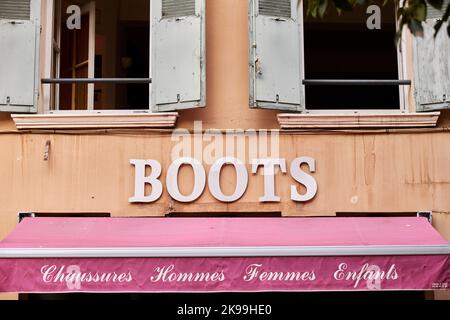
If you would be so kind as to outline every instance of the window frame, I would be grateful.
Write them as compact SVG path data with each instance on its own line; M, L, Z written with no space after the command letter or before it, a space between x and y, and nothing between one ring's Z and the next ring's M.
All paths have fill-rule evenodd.
M135 83L135 80L148 84L149 100L148 108L144 109L119 109L109 105L107 109L77 110L59 110L57 104L52 103L52 91L50 83L60 80L52 78L53 52L53 37L55 30L54 20L55 18L55 4L57 0L48 0L46 7L46 23L43 34L46 39L41 39L41 45L46 54L46 58L42 68L40 80L40 91L42 95L39 100L38 114L57 114L63 112L69 112L77 115L91 111L100 114L104 113L109 114L119 112L123 114L136 114L147 113L172 114L184 109L201 108L206 106L206 57L205 30L206 26L205 19L205 0L194 0L195 6L195 13L194 17L200 20L200 33L199 44L201 53L198 62L198 66L192 65L191 68L199 68L199 99L194 101L179 101L176 103L161 104L156 102L155 97L156 84L160 82L163 76L159 76L155 80L152 71L154 63L155 51L155 26L157 17L152 13L152 9L157 8L163 0L159 0L155 3L151 0L147 0L149 3L149 72L148 78L129 79L111 78L107 81L103 78L93 80L104 80L98 82L112 82L117 80L122 83ZM180 17L168 18L174 21L183 21L186 17Z
M409 85L398 85L399 95L399 109L322 109L316 110L308 109L306 104L296 113L300 114L323 115L330 115L335 114L342 115L361 114L365 115L370 114L382 115L410 113L416 111L415 106L411 105L410 93L413 87L412 83ZM397 48L397 64L398 80L408 80L414 78L413 71L408 69L409 59L408 55L412 54L412 46L405 30L402 30L402 38ZM306 0L299 0L299 5L297 9L298 19L300 26L299 39L300 37L300 45L301 73L303 79L299 79L304 94L303 101L306 102L306 90L305 86L302 82L305 77L305 59L304 36L304 17L303 2ZM259 0L248 0L249 28L249 61L250 67L254 64L253 60L254 56L254 46L257 45L254 40L254 27L253 23L256 17ZM254 72L251 67L249 69L250 107L260 109L272 109L277 110L272 103L263 103L261 106L255 107L255 80ZM396 29L400 27L397 19L398 3L394 3L395 7ZM280 111L285 113L290 111L278 110Z
M60 43L61 32L60 28L55 29L55 21L60 27L62 19L59 8L56 4L56 0L47 0L46 11L41 13L45 16L45 22L44 35L41 39L45 39L42 45L45 51L43 65L43 71L39 78L40 88L40 92L42 92L42 103L39 105L37 114L45 115L60 114L73 115L106 114L104 115L119 114L145 114L152 113L151 102L147 109L94 109L93 100L94 102L94 84L88 84L88 108L85 110L59 110L59 84L43 84L41 79L59 78L60 74L59 65L60 67L60 59L56 59L56 70L53 69L55 56L55 47L54 40L58 41L56 45L60 48L61 42ZM152 46L152 39L151 34L152 22L151 5L149 8L149 31L150 35L149 48L149 78L152 78L151 58ZM96 8L95 4L95 0L90 1L81 8L84 13L88 10L94 10L94 14L90 14L90 23L95 23L95 12ZM91 52L91 41L95 41L95 35L89 35L89 49ZM151 96L152 89L150 81L149 86L149 95ZM90 71L93 72L94 68L89 67ZM94 63L95 61L95 53L94 55Z
M45 40L41 39L45 53L45 59L43 63L43 71L39 79L42 96L42 102L38 109L37 114L46 115L84 115L88 116L94 114L103 114L108 115L115 114L119 115L122 114L126 115L133 114L147 114L152 113L152 107L150 102L147 109L116 109L112 108L106 109L94 109L94 106L85 110L59 110L59 84L43 84L41 79L50 79L54 77L59 78L60 74L60 59L56 59L56 70L53 70L53 64L55 57L54 40L58 41L57 45L60 46L60 37L61 35L60 28L55 28L55 20L59 27L62 18L58 7L55 3L59 0L48 0L45 15L45 32L44 34ZM152 38L151 33L152 23L151 4L149 10L149 28L150 32L149 47L149 78L152 79L151 53L152 51ZM150 81L149 86L149 101L151 101L152 85ZM90 1L84 5L91 5ZM88 86L94 86L94 84L88 84ZM91 92L94 93L93 87Z

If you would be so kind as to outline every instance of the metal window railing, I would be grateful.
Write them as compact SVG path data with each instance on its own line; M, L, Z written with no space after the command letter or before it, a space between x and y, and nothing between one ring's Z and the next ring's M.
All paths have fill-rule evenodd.
M362 79L305 79L302 84L309 86L327 85L342 86L360 86L364 85L377 86L402 86L406 85L407 86L411 85L411 80L384 80Z
M411 80L384 80L362 79L307 79L303 80L303 85L355 85L394 86L411 85ZM43 78L41 81L42 84L78 84L104 83L127 84L139 83L142 84L148 84L152 83L152 78Z
M148 84L152 83L152 78L44 78L40 80L42 84L91 84L100 83L123 84ZM306 79L302 81L302 83L309 86L318 85L362 85L385 86L401 86L405 85L407 86L411 85L411 80L384 80L362 79Z
M148 84L152 83L152 78L44 78L40 80L42 84L94 84L98 83L121 84Z

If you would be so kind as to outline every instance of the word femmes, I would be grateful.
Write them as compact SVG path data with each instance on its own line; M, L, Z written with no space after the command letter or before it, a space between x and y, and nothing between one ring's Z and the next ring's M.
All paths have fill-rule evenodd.
M207 178L203 165L196 158L185 157L175 160L169 167L166 174L166 188L171 197L175 200L184 203L192 202L198 199L203 193L208 179L209 190L213 197L222 202L233 202L239 200L244 194L248 186L249 175L246 166L241 160L231 157L220 158L212 165ZM161 164L155 160L129 160L135 168L135 195L128 200L132 203L149 203L157 201L161 197L163 190L163 185L159 178L162 172ZM302 170L302 165L307 165L311 173L315 173L315 160L310 157L300 157L293 160L290 167L290 174L295 181L304 186L307 191L303 194L299 194L297 186L291 185L291 200L298 202L307 202L315 197L318 189L316 179ZM263 158L252 160L252 175L256 175L260 167L264 178L264 195L259 198L259 202L280 202L281 198L275 195L275 175L278 169L283 174L287 173L286 159ZM226 195L222 192L220 184L221 170L226 165L232 165L236 174L236 188L232 195ZM186 165L192 168L194 175L194 184L193 191L188 195L183 195L180 191L178 179L180 168ZM151 185L151 193L147 195L145 193L146 185ZM151 169L150 175L146 175L147 166Z

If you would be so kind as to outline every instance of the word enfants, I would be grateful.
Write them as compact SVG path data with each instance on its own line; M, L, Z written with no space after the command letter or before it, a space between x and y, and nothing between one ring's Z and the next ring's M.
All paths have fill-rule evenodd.
M208 178L204 168L200 161L194 158L184 157L175 160L168 168L165 181L167 190L171 197L178 202L187 203L195 201L202 196L207 184L212 196L219 201L228 203L237 201L244 195L248 187L249 175L246 165L239 158L229 157L221 158L214 162L209 171ZM129 160L135 168L135 183L134 196L129 199L129 203L151 203L159 200L163 192L163 184L160 179L162 171L161 164L155 160ZM293 202L306 202L311 200L316 196L318 188L316 180L308 173L314 173L316 169L316 161L310 157L300 157L293 160L290 166L290 175L299 185L290 185L290 197ZM251 160L251 170L253 176L261 172L263 176L264 194L259 198L259 202L280 202L281 198L275 192L276 172L287 173L287 164L285 159L275 158L261 158ZM236 186L233 194L229 195L224 194L221 188L221 172L224 166L232 166L236 175ZM178 176L182 166L190 166L194 172L193 191L187 195L181 194ZM146 194L146 186L151 186L151 194ZM304 193L298 192L301 184L304 188ZM146 176L147 167L152 171ZM302 165L308 172L304 171Z

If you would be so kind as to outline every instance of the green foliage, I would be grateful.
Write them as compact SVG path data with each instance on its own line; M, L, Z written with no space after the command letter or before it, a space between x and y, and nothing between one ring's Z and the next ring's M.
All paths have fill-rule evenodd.
M398 8L397 14L399 26L400 26L399 30L402 30L406 25L414 36L423 36L423 28L422 23L427 19L427 3L431 6L439 10L442 10L444 5L444 0L410 0L406 1L390 0L383 0L382 5L386 5L390 1L395 1ZM380 4L380 1L368 0L306 0L308 4L307 9L307 14L313 17L318 17L322 18L330 7L334 7L339 13L343 11L351 11L356 6L365 6L376 3ZM450 3L448 3L443 14L442 18L437 21L434 27L435 31L435 37L445 22L449 20L450 12ZM450 23L447 28L447 32L450 37ZM400 37L401 31L398 31L397 38Z

